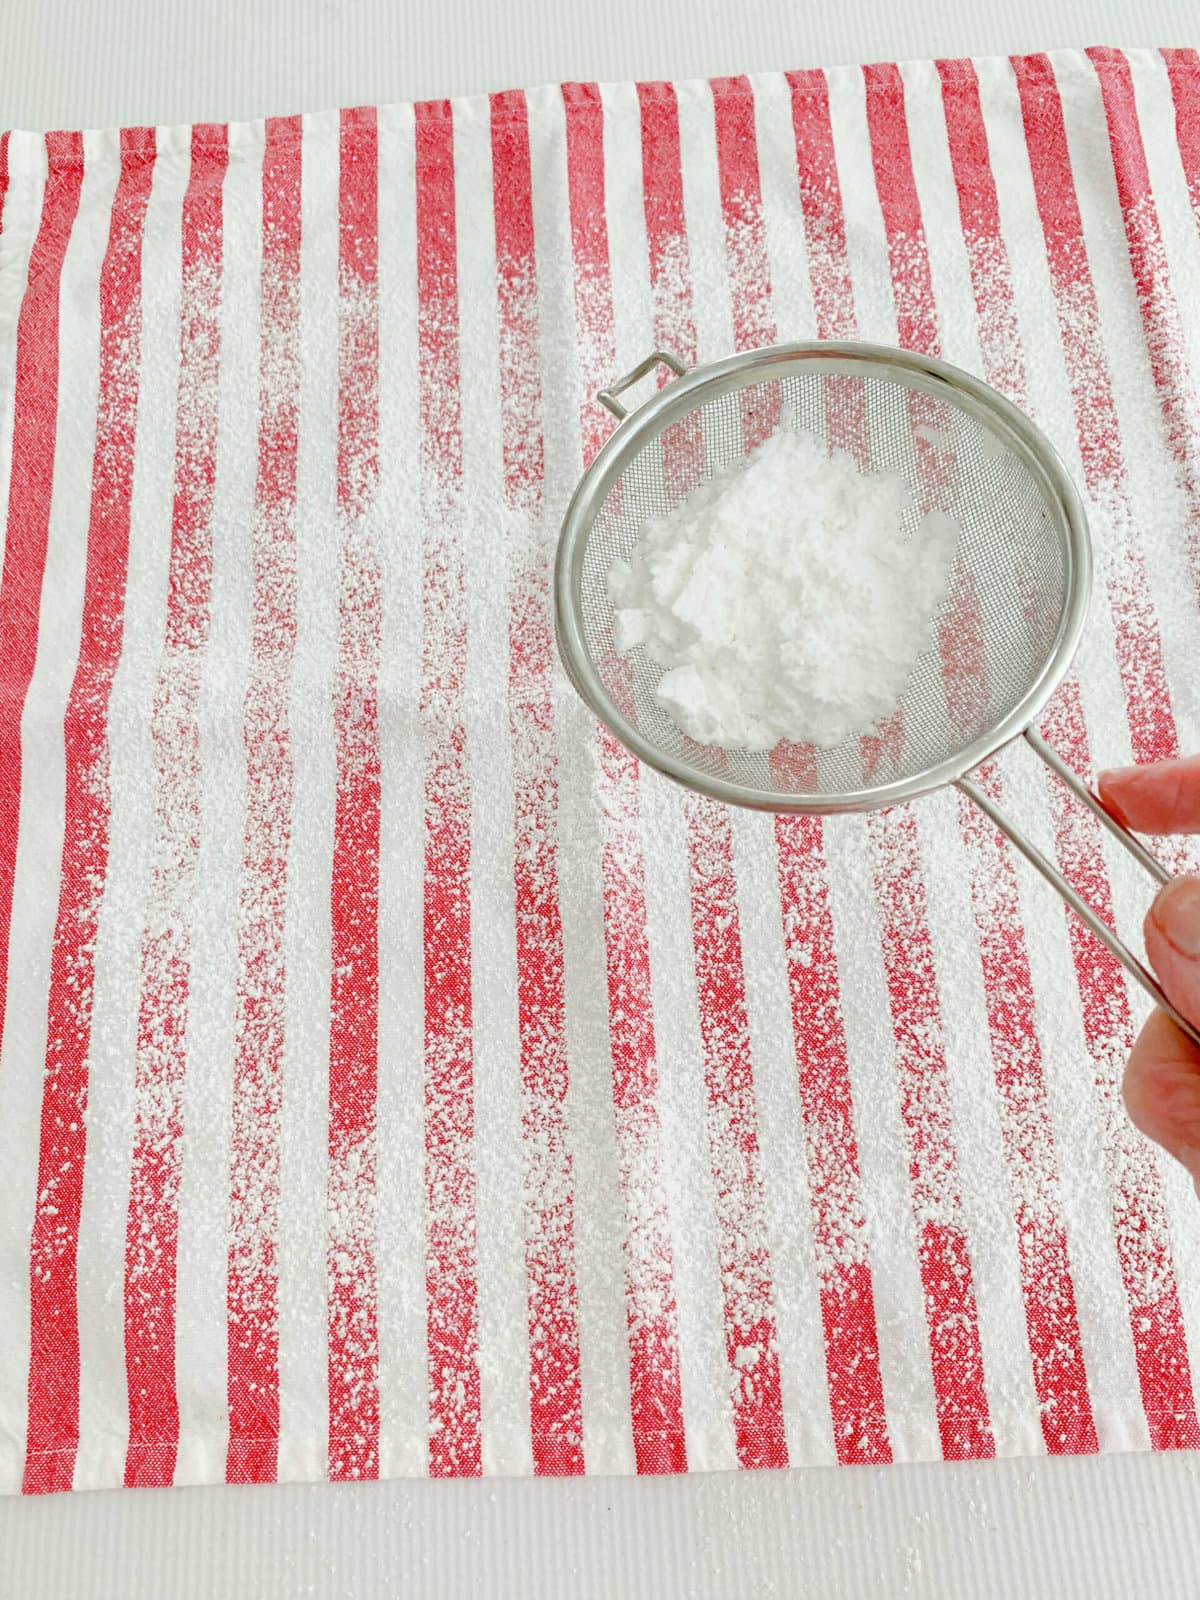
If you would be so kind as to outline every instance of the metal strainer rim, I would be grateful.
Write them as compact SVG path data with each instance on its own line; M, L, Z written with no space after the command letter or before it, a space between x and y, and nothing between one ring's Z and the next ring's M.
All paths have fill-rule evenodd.
M571 685L606 728L644 763L688 788L724 802L775 813L829 814L870 810L907 801L961 779L1032 724L1065 675L1080 640L1088 608L1092 574L1091 543L1082 499L1058 454L1041 430L1003 395L974 376L941 360L895 348L862 342L814 341L763 347L697 367L666 384L620 422L585 471L569 503L560 532L555 569L555 629L560 656ZM1057 632L1040 670L1016 704L989 729L939 763L899 780L841 793L811 794L753 788L698 770L645 737L610 698L587 647L582 610L583 557L591 528L610 488L638 452L684 414L729 391L769 378L771 368L800 362L822 362L829 372L896 380L954 404L985 423L1021 461L1035 481L1064 538L1065 601Z

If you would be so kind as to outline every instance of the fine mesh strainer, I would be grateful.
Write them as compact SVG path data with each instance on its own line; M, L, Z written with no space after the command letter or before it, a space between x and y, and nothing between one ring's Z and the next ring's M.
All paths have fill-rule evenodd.
M1032 725L1070 665L1084 625L1091 581L1091 546L1082 502L1054 449L1035 426L1003 397L963 371L917 354L864 344L812 343L749 351L689 372L669 353L656 352L598 398L621 422L589 466L568 507L560 537L555 578L557 636L565 669L580 696L616 737L643 761L677 781L714 799L777 813L832 813L869 810L910 800L952 782L993 820L1139 983L1197 1045L1200 1032L1174 1010L1150 972L969 774L1010 740L1019 735L1160 884L1171 876L1041 738ZM778 425L793 426L854 452L864 470L899 473L913 490L912 524L934 507L952 515L961 528L952 578L923 655L888 726L832 748L781 745L771 752L732 751L697 745L682 733L655 697L663 670L640 647L627 656L616 651L607 577L614 560L628 556L647 521L670 510L701 480L740 458ZM676 376L631 414L617 397L661 364Z

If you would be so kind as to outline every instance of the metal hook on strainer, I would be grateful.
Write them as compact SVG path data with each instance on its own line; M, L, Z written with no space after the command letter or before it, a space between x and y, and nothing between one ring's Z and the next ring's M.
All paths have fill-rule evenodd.
M1200 1031L1177 1012L1143 963L970 774L1011 740L1019 736L1160 885L1172 876L1037 733L1034 724L1068 669L1084 628L1091 581L1091 545L1082 501L1054 449L1030 420L986 384L947 364L913 353L865 344L809 343L754 350L688 372L674 356L658 351L597 397L621 422L588 467L568 507L560 535L555 574L556 629L561 657L574 688L599 719L641 760L691 789L725 802L777 813L826 814L877 809L954 784L992 820L1183 1032L1200 1045ZM953 647L926 651L905 688L888 740L853 737L834 748L792 753L719 750L689 742L655 698L661 671L640 648L624 657L615 648L607 578L614 560L628 555L646 522L667 512L703 479L745 455L748 439L765 437L783 415L791 424L856 452L872 471L898 472L910 483L916 504L936 504L953 515L961 529L950 591L936 620ZM662 363L676 376L631 414L618 396ZM971 647L953 648L956 626Z

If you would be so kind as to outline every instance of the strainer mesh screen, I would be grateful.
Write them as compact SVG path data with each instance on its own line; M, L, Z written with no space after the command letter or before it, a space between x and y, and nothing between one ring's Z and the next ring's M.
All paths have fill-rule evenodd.
M1014 710L1042 671L1054 646L1066 599L1068 567L1060 525L1026 465L984 424L952 398L932 397L895 378L834 372L799 361L765 380L718 391L634 451L602 502L585 541L579 601L585 643L607 695L647 740L698 775L720 778L754 794L805 793L828 797L918 778L962 751ZM932 646L921 659L882 738L854 736L832 749L787 748L760 754L699 747L683 734L655 698L662 671L640 648L625 658L614 652L607 574L615 558L629 555L645 522L670 510L703 478L741 457L777 425L796 427L854 453L862 470L899 472L911 485L914 507L903 535L908 537L923 511L937 507L953 516L961 529L950 587L936 619Z

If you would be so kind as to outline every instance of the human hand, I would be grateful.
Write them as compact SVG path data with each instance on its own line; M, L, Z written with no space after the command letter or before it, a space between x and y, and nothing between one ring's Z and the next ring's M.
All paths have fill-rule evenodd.
M1132 1122L1186 1166L1200 1194L1200 1051L1161 1010L1155 1010L1146 1023L1133 1048L1124 1077L1124 1098ZM1110 812L1131 829L1152 834L1200 833L1200 756L1101 773L1099 793ZM1167 998L1186 1019L1200 1025L1200 877L1179 877L1161 889L1147 914L1144 929L1146 953Z

